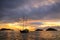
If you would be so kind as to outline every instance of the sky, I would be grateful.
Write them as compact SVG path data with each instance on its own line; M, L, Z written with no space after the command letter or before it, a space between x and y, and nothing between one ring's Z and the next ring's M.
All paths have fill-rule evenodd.
M60 20L60 0L0 0L0 20L5 21L12 21L10 20L14 21L15 19L15 21L20 19L18 18L23 18L23 16L26 16L26 19L30 19L39 20L52 20L53 18L53 20L57 19Z

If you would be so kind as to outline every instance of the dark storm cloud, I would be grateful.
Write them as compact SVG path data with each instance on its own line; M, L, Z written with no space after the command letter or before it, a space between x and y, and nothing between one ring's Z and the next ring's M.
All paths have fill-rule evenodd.
M59 17L60 13L60 3L56 3L56 5L52 7L52 8L47 14L45 17L48 19L50 18L51 19L60 19L60 15Z
M40 7L37 9L35 9L29 14L32 15L31 18L40 19L60 19L60 15L59 17L60 13L60 7L59 9L60 5L60 1L58 2L55 3L55 4L47 6ZM33 15L34 15L34 16L33 17Z
M0 18L1 20L6 20L6 19L8 20L9 19L10 20L10 19L18 19L18 18L23 18L23 16L26 16L26 20L27 18L30 18L30 19L54 19L55 18L57 19L57 18L60 18L59 14L60 15L60 8L59 8L60 7L60 0L55 0L56 2L54 3L52 0L51 2L47 2L48 0L0 0ZM46 2L46 3L45 3Z
M18 7L20 7L25 4L25 1L23 0L0 0L0 19L6 19L16 17L20 15L18 14L19 15L15 15L18 13L12 10Z
M60 10L59 6L60 8L60 3L55 4L57 5L47 6L46 5L46 9L45 11L44 7L39 8L37 9L33 9L31 13L28 15L32 18L41 19L59 19L60 18L59 14L60 16Z
M26 2L23 0L0 0L0 8L15 8L24 4Z

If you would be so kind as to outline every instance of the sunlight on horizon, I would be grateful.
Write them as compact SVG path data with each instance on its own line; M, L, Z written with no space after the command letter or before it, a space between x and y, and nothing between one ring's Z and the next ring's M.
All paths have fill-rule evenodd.
M50 27L56 26L60 26L60 22L54 22L42 21L38 21L34 20L36 21L32 21L22 24L24 23L19 21L19 22L7 23L0 23L0 29L3 28L7 28L17 30L22 30L27 29L31 31L33 31L37 29L37 27L42 28L51 26ZM37 26L35 24L31 24L29 23L34 23L35 22L39 22L43 23Z

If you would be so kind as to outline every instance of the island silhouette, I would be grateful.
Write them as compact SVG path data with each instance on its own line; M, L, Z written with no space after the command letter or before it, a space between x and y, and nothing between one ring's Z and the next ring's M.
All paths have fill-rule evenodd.
M46 29L46 31L57 31L57 29L53 28L50 28Z
M12 30L12 29L3 28L1 29L0 30L0 31L9 30L13 31Z
M34 31L44 31L41 29L37 29Z

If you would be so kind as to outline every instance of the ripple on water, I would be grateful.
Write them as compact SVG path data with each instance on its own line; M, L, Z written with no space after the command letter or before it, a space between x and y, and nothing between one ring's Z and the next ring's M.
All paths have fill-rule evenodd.
M21 33L18 31L0 31L0 40L60 40L60 31L42 31L38 32L40 31L26 33Z

